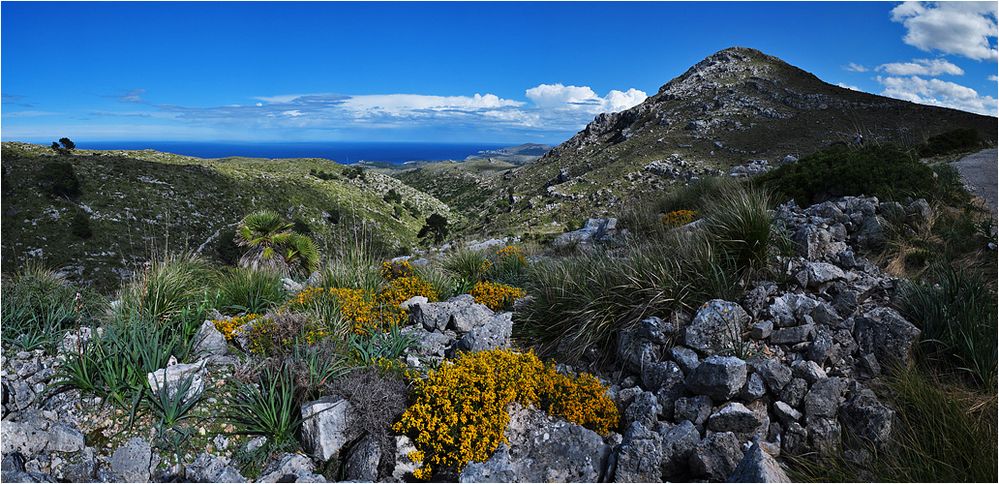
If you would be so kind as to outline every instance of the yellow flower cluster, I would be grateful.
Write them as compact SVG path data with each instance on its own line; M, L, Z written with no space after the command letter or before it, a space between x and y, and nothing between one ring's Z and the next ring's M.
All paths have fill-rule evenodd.
M501 259L509 257L515 258L521 262L522 264L526 264L526 258L524 253L522 249L517 246L509 245L499 249L495 254Z
M694 221L696 216L696 212L692 210L677 210L669 212L663 215L661 221L665 225L672 227L679 227L690 223Z
M483 304L495 311L509 307L515 300L526 295L526 293L523 289L504 284L487 281L481 281L476 283L470 293L474 298L476 302Z
M414 272L412 264L407 260L393 261L384 261L381 266L380 273L382 277L387 280L392 280L403 277L408 277L413 276Z
M235 338L237 330L247 324L261 317L260 315L252 313L243 316L239 316L214 320L212 322L217 330L222 333L226 340L231 342Z
M409 455L411 459L423 463L413 474L420 479L429 479L435 469L449 468L459 472L469 462L486 460L506 438L504 434L510 418L506 408L514 401L526 406L536 404L547 408L549 412L604 434L618 425L618 409L605 393L606 389L590 374L575 378L557 373L553 364L546 366L532 353L519 353L498 349L473 353L466 353L428 373L427 378L416 383L416 400L393 427L394 431L411 435L419 452Z
M404 324L408 316L405 310L399 307L401 303L415 296L425 296L431 301L438 300L438 294L428 282L417 276L405 276L391 279L387 285L376 294L363 289L310 287L303 290L291 300L290 305L301 307L317 302L336 304L341 316L352 322L354 333L363 334L373 331L385 331L396 325ZM320 332L313 332L312 338L320 338L325 335Z

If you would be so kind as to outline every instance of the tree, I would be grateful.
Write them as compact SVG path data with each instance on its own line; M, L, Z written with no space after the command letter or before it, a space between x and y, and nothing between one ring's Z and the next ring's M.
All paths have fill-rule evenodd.
M62 137L58 142L53 142L50 148L60 154L67 155L71 153L76 147L75 143L70 139L66 137Z
M434 213L427 218L424 225L419 231L418 236L421 239L425 239L432 238L435 244L440 244L445 240L449 232L447 219L443 216L437 213Z
M294 224L286 221L277 213L265 210L249 214L242 220L237 230L235 238L237 245L248 248L247 252L238 260L241 266L255 268L264 267L287 273L296 267L310 274L318 265L319 255L314 243L309 237L292 231Z

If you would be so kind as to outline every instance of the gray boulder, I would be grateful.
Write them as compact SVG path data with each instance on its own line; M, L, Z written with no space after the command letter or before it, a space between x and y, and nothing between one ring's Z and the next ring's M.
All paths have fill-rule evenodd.
M735 434L728 432L712 433L697 445L691 454L689 461L690 470L693 476L715 480L723 480L732 474L743 458L743 453Z
M840 410L840 420L849 430L852 437L880 448L887 444L891 435L894 418L894 411L882 403L870 389L864 389L855 393Z
M690 397L682 397L676 400L673 413L675 421L680 421L687 420L698 426L704 424L711 414L712 406L712 401L708 396L701 395Z
M140 437L134 437L115 450L110 459L111 470L116 477L122 481L129 482L148 482L150 478L150 470L152 458L152 450L150 444L144 439Z
M551 417L541 411L514 406L510 412L511 418L505 433L509 443L509 451L505 453L495 453L485 464L492 469L512 469L513 482L596 482L603 479L611 449L598 434L575 424ZM465 482L478 482L470 480L481 474L473 468L471 473L467 467L460 478Z
M751 358L747 361L748 365L753 369L754 373L759 375L770 391L775 393L781 391L792 379L792 371L793 370L776 359L759 356Z
M193 364L174 364L147 374L147 381L154 394L158 394L162 389L172 398L184 385L188 385L185 397L186 402L197 399L205 389L206 359Z
M755 432L763 423L757 413L751 410L741 403L737 402L730 402L715 412L709 417L707 425L710 430L717 432L732 432L738 434L747 434Z
M689 390L695 394L706 395L717 401L727 400L738 394L745 384L747 376L747 367L744 361L735 357L709 356L686 378L686 384Z
M842 379L837 377L833 377L817 381L811 388L805 396L804 401L805 414L809 417L825 417L830 418L836 416L842 401L842 395L844 388L844 383Z
M448 331L442 332L434 332L428 331L421 325L411 325L403 328L401 333L411 338L414 343L410 349L411 353L422 356L444 357L449 348L453 345L456 335L452 332Z
M628 423L635 422L639 422L643 424L645 428L654 428L658 421L658 417L662 413L663 409L654 393L646 391L636 396L634 400L626 409L623 416L624 422Z
M742 333L750 319L745 310L737 303L716 299L707 302L700 307L685 332L685 344L703 354L712 355L732 350L740 343Z
M242 483L247 481L236 468L230 465L225 459L206 453L201 453L195 461L187 465L185 471L187 479L193 482Z
M350 480L366 482L373 482L378 480L379 474L378 472L379 464L382 454L378 440L370 435L367 435L355 444L351 449L345 465L344 472L346 479Z
M215 326L211 320L204 321L194 337L192 350L192 354L197 358L208 358L216 356L224 356L228 350L228 346L224 336Z
M815 288L834 281L844 279L846 276L842 269L832 264L824 262L808 262L799 274L796 276L803 287L810 288Z
M662 361L658 362L651 362L645 365L641 372L642 386L647 389L654 391L658 391L664 388L673 388L678 385L682 385L684 380L684 374L676 363L669 361Z
M306 456L299 454L284 454L278 459L270 463L261 473L256 482L273 483L286 483L293 482L314 483L327 482L323 476L315 473L315 467L312 461Z
M507 312L496 315L492 315L488 318L480 320L459 340L456 346L458 350L469 351L479 351L509 347L513 324L512 313Z
M623 443L617 448L614 482L662 482L663 447L662 438L659 434L648 429L641 422L633 422L625 433Z
M426 330L442 332L446 329L452 329L460 333L469 332L481 322L492 318L493 312L487 307L474 301L474 297L465 294L451 298L444 302L430 303L413 302L409 307L410 313L410 321L414 324L422 325Z
M670 356L673 361L677 363L682 371L686 374L691 373L700 363L697 353L692 349L681 346L675 346L670 349Z
M662 466L664 477L671 478L681 475L687 471L690 458L701 439L699 431L692 422L685 420L672 427L661 427L659 432L662 438L663 446L663 457Z
M314 458L320 461L326 461L338 455L342 448L360 436L361 431L354 423L355 416L352 405L345 399L333 397L323 397L318 400L306 403L301 406L302 422L301 434L304 446Z
M754 442L752 447L745 454L742 460L726 481L736 483L786 483L791 481L779 463L762 448L759 442Z
M872 353L882 365L908 365L911 360L912 350L922 332L893 309L884 307L878 307L855 319L854 336L863 354Z

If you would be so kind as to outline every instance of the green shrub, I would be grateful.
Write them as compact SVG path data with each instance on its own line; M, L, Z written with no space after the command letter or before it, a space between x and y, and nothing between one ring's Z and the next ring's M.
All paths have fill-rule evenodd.
M731 260L737 268L752 270L764 267L780 237L773 228L769 207L771 203L769 196L763 191L750 188L730 187L719 192L707 202L705 209L706 229L725 258Z
M44 162L36 177L42 189L54 197L63 197L73 199L80 196L83 193L73 165L68 161L59 159Z
M724 191L739 186L739 182L729 177L707 177L691 184L679 187L664 194L658 193L645 194L627 205L621 216L621 224L637 235L644 236L654 236L672 228L663 223L663 215L672 212L680 210L691 210L698 213L703 211L705 204Z
M243 254L244 250L240 248L236 241L236 232L235 228L225 228L220 231L218 238L215 243L215 256L221 262L227 265L236 265Z
M266 367L260 374L258 381L240 384L231 407L229 418L236 426L238 433L250 435L261 435L268 438L267 445L272 452L294 449L297 445L296 434L301 424L301 413L296 395L297 389L293 372L290 366L283 365L277 369Z
M219 307L229 311L237 313L241 312L262 314L286 300L286 295L280 274L265 269L257 270L246 268L233 268L225 273L219 280Z
M415 275L428 282L436 293L439 299L443 301L455 296L468 293L474 285L474 281L470 283L466 278L457 277L451 273L435 265L425 265L414 268Z
M56 273L39 265L30 264L9 279L5 278L2 285L2 334L4 343L13 345L24 350L45 349L51 353L61 340L66 330L81 323L87 316L87 308L82 300L77 300L78 290Z
M119 295L121 303L117 311L120 316L127 318L145 318L165 325L179 320L179 316L203 302L206 296L206 289L215 280L215 274L211 267L203 260L190 254L166 255L150 262L148 267L122 288Z
M81 209L76 209L70 222L70 229L72 234L82 239L87 239L91 238L93 234L90 223L91 219L87 213Z
M990 389L995 386L997 367L997 342L995 336L997 330L996 305L996 296L984 278L975 272L947 267L938 271L930 280L936 283L904 283L899 292L897 304L902 314L922 330L923 349L927 357L942 360L948 367L968 372L978 384Z
M365 367L376 366L379 360L396 360L405 354L406 350L414 344L414 339L410 336L402 333L398 326L392 326L389 331L384 333L374 332L362 335L358 334L351 334L349 338L348 343L353 355L360 365Z
M398 204L402 203L402 196L394 189L389 189L389 191L383 196L383 200L388 203Z
M804 206L838 197L852 195L876 196L880 198L901 199L905 197L930 198L938 191L932 170L908 153L893 147L872 146L855 149L837 149L820 152L806 157L795 163L781 166L758 177L758 181L782 197L779 201L789 198Z
M366 173L364 169L360 167L352 166L347 166L349 167L344 167L342 172L345 177L352 180L358 178L362 181L366 181Z
M925 143L921 144L918 148L919 155L923 157L928 157L966 151L970 151L980 146L981 142L978 131L973 128L958 128L928 138Z
M288 222L275 212L265 210L249 214L241 221L237 230L236 241L238 245L244 247L248 250L240 259L240 266L256 268L266 268L285 273L296 270L310 275L319 264L319 253L314 241L306 235L293 231L294 223Z

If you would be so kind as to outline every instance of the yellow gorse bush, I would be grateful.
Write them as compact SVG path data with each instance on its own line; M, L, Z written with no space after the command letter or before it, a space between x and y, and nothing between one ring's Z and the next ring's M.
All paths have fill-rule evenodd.
M375 331L386 331L394 326L404 324L408 316L407 312L399 307L401 303L415 296L423 296L434 302L438 299L438 294L428 282L417 276L403 276L391 279L385 287L377 293L362 289L309 287L298 293L288 304L293 308L301 308L317 302L324 298L329 298L328 303L335 304L341 315L351 323L353 332L363 334ZM312 334L313 339L320 338L324 335L319 331Z
M694 221L696 217L696 211L683 209L669 212L663 215L661 220L663 224L672 227L679 227L690 223Z
M460 472L468 462L487 460L500 444L506 442L505 431L510 419L507 408L514 401L524 406L537 405L551 413L604 434L619 425L617 406L605 394L606 390L593 375L570 376L559 374L553 365L546 366L532 353L520 353L498 349L473 353L466 353L428 373L426 379L417 382L415 390L416 399L394 426L393 430L412 436L418 451L409 457L423 465L413 473L418 479L429 479L435 469L449 468Z
M470 293L474 298L476 302L483 304L495 311L503 309L512 305L515 300L525 296L526 292L522 289L504 284L488 281L481 281L476 283Z
M518 259L522 264L526 264L526 257L522 249L517 246L509 245L497 250L496 255L501 259L509 257Z
M222 333L226 340L230 342L235 338L237 330L247 324L261 317L259 314L250 313L245 315L228 318L218 319L212 321L213 324L218 331Z
M414 275L414 270L411 263L407 260L393 261L384 261L381 266L380 273L382 277L387 280L391 280L403 277L409 277Z

